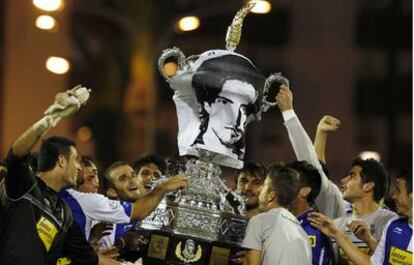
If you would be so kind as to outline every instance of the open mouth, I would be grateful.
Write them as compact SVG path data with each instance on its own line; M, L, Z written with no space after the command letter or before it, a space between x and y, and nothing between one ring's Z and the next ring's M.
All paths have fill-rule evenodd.
M130 192L135 192L140 188L136 187L132 187L128 189Z

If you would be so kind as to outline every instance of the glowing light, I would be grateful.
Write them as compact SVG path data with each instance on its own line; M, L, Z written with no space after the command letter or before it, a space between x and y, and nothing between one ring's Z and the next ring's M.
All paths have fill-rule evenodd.
M181 18L178 22L178 26L179 30L184 31L191 31L197 29L200 25L200 21L198 17L194 16L186 16L188 17Z
M59 9L63 6L63 4L62 0L33 0L33 4L38 8L45 11L55 11Z
M57 74L65 74L70 69L70 65L68 61L66 59L59 57L49 57L46 62L46 67L49 71L54 73Z
M77 130L77 139L81 142L87 142L91 140L92 138L92 131L89 127L85 126L81 127Z
M364 151L360 153L359 156L360 157L365 160L366 159L373 159L379 161L381 160L381 157L379 153L374 151Z
M178 67L177 63L173 62L167 62L169 63L165 63L164 66L165 73L169 76L173 76L176 72L178 68Z
M270 3L268 1L262 0L254 0L250 2L255 2L255 6L252 8L251 12L253 13L260 14L264 14L269 13L272 7Z
M40 15L36 20L36 26L41 29L45 30L49 30L53 29L56 25L56 20L52 17L48 15Z

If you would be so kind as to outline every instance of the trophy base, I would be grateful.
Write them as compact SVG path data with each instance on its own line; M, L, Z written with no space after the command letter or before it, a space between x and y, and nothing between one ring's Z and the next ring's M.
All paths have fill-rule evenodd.
M193 237L182 235L178 235L170 232L155 230L146 230L144 229L139 232L150 240L149 242L145 257L143 257L143 265L163 265L167 264L172 265L186 265L190 264L195 265L232 265L231 258L237 251L241 250L241 246L236 243L212 241L213 242Z

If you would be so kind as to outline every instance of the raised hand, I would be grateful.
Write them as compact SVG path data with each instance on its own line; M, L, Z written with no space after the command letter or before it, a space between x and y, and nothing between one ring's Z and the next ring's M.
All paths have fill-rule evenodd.
M318 131L327 132L333 132L339 129L341 124L340 120L334 117L329 115L324 115L326 116L323 116L318 125L317 129Z
M55 127L58 122L62 119L67 117L73 114L79 110L81 106L85 104L89 98L90 90L84 87L78 85L73 88L64 92L59 93L56 95L54 103L50 106L48 108L44 113L47 117L51 118L51 126Z
M278 93L275 98L278 106L281 112L291 109L293 109L293 95L291 91L288 86L284 85L281 85Z

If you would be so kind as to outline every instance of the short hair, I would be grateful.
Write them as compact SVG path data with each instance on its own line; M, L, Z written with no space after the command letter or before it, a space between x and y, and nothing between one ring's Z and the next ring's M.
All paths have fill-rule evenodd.
M287 164L288 167L290 167L299 173L300 187L301 188L306 187L310 187L311 191L307 197L307 202L310 203L314 203L314 201L319 194L321 187L321 177L318 170L313 166L309 163L305 161L297 161Z
M252 84L259 97L251 104L246 107L247 117L248 115L260 112L260 109L262 101L262 89L266 79L259 69L244 57L231 54L222 56L209 58L203 62L194 74L192 80L192 84L197 100L200 104L200 111L199 115L200 119L200 123L199 128L200 132L193 144L199 143L204 144L203 137L204 134L207 130L209 122L209 115L204 106L204 101L210 105L215 101L222 90L224 84L229 80L233 79L238 80Z
M81 164L85 167L90 167L94 164L96 164L93 161L92 157L84 155L82 156L81 157Z
M411 168L406 168L404 169L400 169L399 173L397 174L396 179L404 179L406 184L407 194L411 194L412 192L413 179L412 170Z
M112 181L111 176L110 176L113 170L121 166L125 166L125 165L129 166L129 164L127 162L123 161L117 161L113 163L104 171L102 182L104 190L106 190L114 187L114 183Z
M352 162L352 167L357 166L361 167L360 175L363 183L372 182L374 183L374 201L379 202L384 196L384 195L388 193L390 184L390 181L388 173L384 166L378 161L371 158L367 159L356 158Z
M276 197L279 205L283 206L283 207L287 208L293 203L297 196L299 192L300 186L299 175L296 171L289 167L281 165L274 165L270 167L268 176L271 180L273 189L276 193Z
M70 147L76 148L76 144L72 140L62 137L57 136L53 136L43 140L39 150L37 159L38 159L38 172L44 172L52 170L55 166L58 160L59 155L63 155L68 160L70 153Z
M144 166L152 163L156 165L163 175L166 173L167 169L167 164L165 160L162 156L154 154L148 154L150 155L145 155L141 156L135 161L133 165L133 169L138 173L140 169Z
M235 178L236 185L237 185L240 175L245 172L252 175L257 178L259 178L263 181L265 180L267 173L267 168L263 165L259 163L250 162L246 162L248 163L245 163L243 168L238 170L236 173Z

